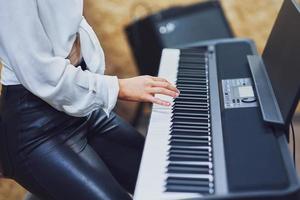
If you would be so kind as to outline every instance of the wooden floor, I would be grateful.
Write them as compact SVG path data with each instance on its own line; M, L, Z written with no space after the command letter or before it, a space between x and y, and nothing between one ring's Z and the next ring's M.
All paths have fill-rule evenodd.
M9 180L0 180L0 200L22 200L25 194L25 190L13 181Z

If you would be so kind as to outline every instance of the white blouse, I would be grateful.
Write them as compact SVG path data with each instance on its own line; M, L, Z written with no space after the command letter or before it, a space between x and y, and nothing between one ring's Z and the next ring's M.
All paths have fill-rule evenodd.
M83 0L0 0L0 58L3 63L3 67L1 75L1 81L3 85L14 85L21 84L31 92L45 101L58 110L77 117L85 116L97 109L102 108L108 115L115 105L119 90L119 86L117 77L104 75L105 65L104 54L96 35L83 16ZM77 34L79 34L81 45L81 54L87 64L88 70L84 71L80 67L76 67L70 64L70 62L67 58L76 39Z

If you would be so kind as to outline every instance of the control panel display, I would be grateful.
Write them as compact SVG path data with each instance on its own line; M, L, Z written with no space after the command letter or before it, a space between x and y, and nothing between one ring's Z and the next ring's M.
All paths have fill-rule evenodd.
M240 108L252 107L256 107L258 106L256 97L255 96L253 89L252 82L250 78L244 78L240 79L230 79L222 80L223 93L224 101L224 105L225 109Z

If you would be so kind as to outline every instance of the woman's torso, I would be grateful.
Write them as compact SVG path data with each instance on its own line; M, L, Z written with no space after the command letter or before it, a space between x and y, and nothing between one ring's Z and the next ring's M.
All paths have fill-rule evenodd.
M46 34L51 45L53 56L57 56L67 58L78 35L79 36L81 45L81 55L89 67L89 70L93 72L103 74L105 69L104 56L103 52L95 33L83 16L83 0L53 0L49 1L41 0L31 0L27 1L21 0L12 0L8 1L0 0L0 15L11 15L9 14L19 15L18 20L22 20L22 16L26 15L30 15L34 13L38 13L39 20ZM1 37L0 39L0 59L3 63L3 67L1 75L1 83L5 85L16 85L20 83L14 71L14 66L11 65L6 57L5 53L1 51ZM14 23L8 20L7 20L3 23ZM20 37L27 37L22 35L20 32ZM34 48L34 44L32 46L27 48ZM19 52L15 52L16 57ZM10 10L14 12L7 12ZM5 32L5 29L1 30ZM22 48L20 51L24 51Z

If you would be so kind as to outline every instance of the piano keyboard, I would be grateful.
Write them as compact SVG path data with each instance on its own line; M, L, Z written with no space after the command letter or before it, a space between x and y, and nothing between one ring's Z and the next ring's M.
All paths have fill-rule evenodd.
M162 95L156 95L160 98L173 103L170 107L166 107L158 105L153 105L149 127L134 198L136 200L174 199L197 198L218 193L223 194L227 192L227 187L223 146L220 115L219 107L211 109L210 104L211 102L218 106L219 100L210 98L211 94L218 97L217 80L216 76L211 77L208 71L209 56L205 48L179 50L177 49L167 49L163 51L160 67L159 76L165 78L178 87L181 93L176 99ZM209 67L210 71L216 72L216 67ZM212 84L208 80L214 78L216 83ZM218 176L218 181L214 180L216 175ZM210 123L214 120L214 126ZM213 156L216 151L217 157ZM211 113L215 113L214 117ZM218 167L214 167L217 163Z
M263 196L267 199L273 199L274 195L279 199L298 190L299 182L293 166L284 132L274 129L277 134L272 135L269 128L260 120L260 114L256 107L238 108L225 109L223 100L224 86L220 84L223 80L232 79L243 79L250 76L246 58L252 51L248 41L240 40L229 40L231 41L210 42L200 48L184 49L164 49L162 54L159 75L177 86L181 94L175 99L160 94L156 97L172 102L170 107L153 105L147 136L134 195L134 200L168 200L191 199L242 199L250 197L256 199Z
M210 100L209 93L207 57L206 49L191 49L181 50L176 82L176 86L181 92L178 98L173 101L169 145L167 160L168 164L167 169L166 192L182 192L206 194L211 194L214 192L213 175L212 150L212 141L210 125Z

